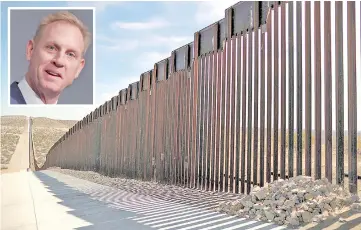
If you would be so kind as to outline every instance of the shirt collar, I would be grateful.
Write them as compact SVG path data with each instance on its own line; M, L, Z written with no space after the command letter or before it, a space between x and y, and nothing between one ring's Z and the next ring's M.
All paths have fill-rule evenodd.
M25 78L25 77L19 82L18 86L27 104L44 104L44 103L40 98L34 91L30 86ZM54 103L57 104L57 101Z

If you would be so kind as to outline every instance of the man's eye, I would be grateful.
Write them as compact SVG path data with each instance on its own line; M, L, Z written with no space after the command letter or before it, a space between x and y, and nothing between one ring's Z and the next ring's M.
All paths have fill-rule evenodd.
M75 57L75 54L71 52L72 53L68 53L69 56L74 57Z

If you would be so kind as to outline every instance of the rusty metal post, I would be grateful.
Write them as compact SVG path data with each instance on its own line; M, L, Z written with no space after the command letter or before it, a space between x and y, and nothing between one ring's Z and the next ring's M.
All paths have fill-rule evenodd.
M260 62L261 67L260 80L260 183L260 187L264 187L264 180L265 166L264 162L265 154L265 145L264 147L265 139L265 70L266 66L265 65L266 47L265 38L266 40L266 35L263 26L261 33L261 64Z
M251 175L252 171L251 168L252 146L252 93L252 87L253 78L252 69L254 65L253 62L253 31L251 28L248 32L248 65L247 69L248 73L248 77L247 81L248 85L248 93L247 98L248 102L248 106L247 110L248 114L247 121L248 121L247 126L248 130L247 137L247 194L249 194L251 190L251 182L252 178Z
M356 47L355 14L355 1L347 1L347 40L348 68L348 165L349 187L349 191L352 193L357 193L357 96L356 73Z
M283 179L287 178L286 177L286 123L286 24L286 3L282 2L281 5L281 60L281 130L280 157L280 177Z
M279 170L278 163L278 142L279 120L279 102L278 104L279 96L279 72L278 74L279 68L279 48L278 24L279 20L278 19L278 14L279 8L278 3L275 3L274 10L274 44L274 54L273 52L274 58L274 102L274 124L273 128L274 134L273 138L274 142L274 146L273 144L274 149L273 156L273 179L276 180L278 179L278 174Z
M303 98L302 79L303 81L302 74L302 68L303 64L302 57L302 8L302 2L298 1L296 7L296 30L297 36L296 40L297 50L297 102L297 156L296 171L297 171L296 175L302 175L302 158L303 160L302 153L303 131L303 121L302 117L303 111Z
M315 1L314 4L314 20L315 24L314 29L314 41L315 69L314 67L315 73L314 72L315 82L315 128L316 132L315 141L315 165L314 163L315 171L315 179L321 179L321 40L320 5L320 1Z
M288 154L288 174L290 178L294 176L294 37L293 33L294 27L293 28L294 16L293 11L294 7L293 6L293 2L288 2L288 43L289 47L288 51L289 53L288 57L289 63L288 62L289 72L289 98L288 102L289 106L289 110L288 114L289 118L289 123L288 127L289 131Z
M259 16L260 18L259 11L259 6L260 2L256 1L254 3L254 24L253 22L254 28L254 56L255 54L254 61L254 116L254 125L253 144L253 180L253 185L257 185L258 181L258 170L259 172L258 163L258 156L259 158L258 146L259 138L258 140L259 126L258 114L259 98L259 70L258 72L259 64L259 57L260 59L259 52Z
M229 176L229 165L230 155L234 152L230 150L230 126L231 118L230 114L231 110L231 96L230 92L231 88L231 79L230 74L231 74L230 70L231 66L231 47L233 32L233 8L228 8L226 11L227 34L226 39L226 59L224 59L226 67L226 90L225 101L226 109L225 142L225 192L228 192L230 188L229 182L233 180Z
M323 22L324 30L324 78L325 76L324 82L325 96L324 94L325 112L325 161L326 169L325 173L326 177L331 184L332 180L332 170L333 172L332 163L332 71L332 67L331 36L331 11L330 2L324 2L324 24Z
M238 46L237 45L236 53L237 63L237 67L235 71L236 77L235 75L236 82L234 82L236 89L235 98L236 96L235 117L236 118L235 125L236 129L235 130L236 134L235 137L236 139L235 146L235 194L239 193L239 185L240 177L239 170L240 170L239 166L240 162L241 146L240 140L241 140L241 90L241 79L242 81L241 74L241 63L242 65L241 58L241 47L242 37L241 35L237 35L236 41Z
M305 108L306 124L305 128L306 133L305 138L305 147L306 151L305 156L305 173L307 176L311 176L311 147L312 143L311 141L312 135L311 130L312 106L312 81L311 62L311 58L306 58L305 67L305 73L306 77L305 82L305 89L306 93ZM305 2L305 57L311 57L311 15L310 2Z
M272 99L272 71L270 71L272 68L272 25L273 27L272 20L272 15L274 14L274 10L273 9L268 12L266 27L267 25L267 116L266 114L267 120L267 146L266 144L267 150L266 148L267 153L266 164L266 182L271 182L271 139L272 135L271 130L272 126L271 126L272 104L271 105Z
M243 60L242 67L243 71L242 76L242 127L242 141L241 139L242 144L241 149L241 193L245 193L245 166L246 168L245 159L246 155L245 153L246 147L245 149L246 143L246 104L247 100L246 98L246 94L247 68L247 46L248 42L247 35L245 32L243 35L242 56L242 62Z
M338 0L335 4L335 29L336 33L335 42L335 53L336 51L335 60L335 67L336 79L335 83L336 97L336 147L337 151L336 158L336 183L342 186L344 185L344 81L343 58L343 6L342 8L343 2Z

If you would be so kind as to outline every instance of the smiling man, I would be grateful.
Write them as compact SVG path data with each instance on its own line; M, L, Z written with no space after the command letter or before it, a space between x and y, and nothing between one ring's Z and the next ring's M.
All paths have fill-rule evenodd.
M10 104L57 104L59 97L65 88L71 85L81 72L85 64L84 54L89 46L91 36L86 26L74 15L67 11L63 11L48 15L42 20L33 39L28 42L26 48L26 57L29 63L28 69L24 77L21 81L12 83L10 87Z

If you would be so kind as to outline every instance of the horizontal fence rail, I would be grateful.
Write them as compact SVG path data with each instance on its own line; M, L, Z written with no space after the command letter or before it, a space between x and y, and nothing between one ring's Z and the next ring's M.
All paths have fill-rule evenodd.
M56 166L81 170L95 170L111 176L121 175L142 180L149 180L207 190L241 193L249 193L254 185L263 186L271 181L302 175L311 176L316 179L326 178L331 182L346 186L353 194L359 190L361 164L357 151L358 136L357 129L357 67L361 63L356 58L360 51L360 44L356 45L356 41L361 35L356 29L356 21L360 27L361 18L356 18L356 2L241 2L225 10L225 18L194 34L194 41L172 52L170 57L155 64L153 69L142 74L139 81L131 84L76 124L49 151L44 168Z

